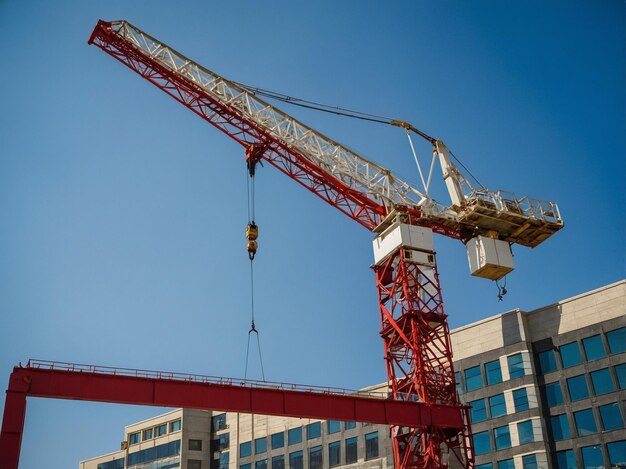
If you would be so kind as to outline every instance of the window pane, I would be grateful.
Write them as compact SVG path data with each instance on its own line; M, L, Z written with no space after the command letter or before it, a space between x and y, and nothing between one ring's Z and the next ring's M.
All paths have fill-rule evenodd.
M606 334L608 343L609 345L610 353L614 354L621 353L626 351L626 327L622 327L622 328L611 331Z
M585 410L574 412L574 417L575 423L577 430L579 436L584 436L592 434L597 433L597 428L593 414L592 409L585 409Z
M327 423L327 430L328 434L332 434L336 433L340 431L340 421L334 420L329 420Z
M568 368L582 363L582 359L579 347L577 342L571 342L560 347L560 352L563 368Z
M606 394L615 390L615 388L608 368L598 370L590 373L593 388L596 395Z
M531 420L521 422L517 424L518 431L519 437L519 443L522 444L530 443L534 441L533 425Z
M495 360L485 364L485 370L487 385L491 385L496 384L502 382L502 376L500 364L500 360Z
M584 447L581 449L583 464L584 469L592 469L603 468L604 466L601 448L601 446L599 445Z
M323 460L322 447L321 445L309 449L309 469L323 469Z
M514 460L512 459L507 459L509 460L498 461L498 469L515 469Z
M254 440L255 454L261 454L266 452L267 450L267 439L266 437L262 437Z
M491 463L484 463L486 464L477 465L476 464L475 469L493 469L493 464Z
M602 358L606 356L602 340L600 335L596 335L582 340L584 349L587 361L590 361Z
M297 451L289 454L289 469L303 469L303 451Z
M626 389L626 363L618 365L616 365L614 369L617 376L619 387L621 389Z
M612 403L603 406L599 406L599 410L602 422L603 428L605 431L609 431L623 428L624 424L621 413L618 403Z
M367 460L377 458L379 453L378 448L378 432L373 432L365 435L365 448L366 454L365 459Z
M346 464L356 463L358 459L357 446L357 441L358 441L357 437L353 437L355 438L350 438L345 440Z
M506 410L506 405L505 401L504 394L499 394L489 398L489 403L491 418L500 417L498 416L506 415L507 411Z
M481 373L480 366L476 366L465 370L464 372L467 391L472 391L483 387L483 382Z
M170 422L170 432L179 431L180 431L181 427L181 421L179 420L175 420L177 421Z
M188 442L188 449L192 451L202 451L202 440L198 439L189 439Z
M576 459L573 450L567 450L563 451L556 452L557 466L558 469L577 469Z
M283 469L285 468L284 455L277 455L279 456L274 456L272 459L271 465L271 469Z
M158 426L155 428L155 433L157 437L165 435L167 432L167 424L163 424Z
M507 358L508 365L510 378L512 379L524 376L525 372L523 362L522 355L518 353L519 354L512 355Z
M557 382L546 384L545 389L547 402L549 407L553 407L559 405L563 403L563 397L560 384L557 380Z
M552 436L555 441L567 439L571 437L571 433L569 425L566 414L562 414L555 416L551 417Z
M356 422L348 421L346 421L345 424L345 430L348 430L356 428Z
M476 455L488 454L491 450L491 445L489 431L477 433L473 434L473 440L475 452Z
M239 453L240 457L247 457L251 455L252 449L252 445L250 441L249 442L245 442L240 444L240 451Z
M463 394L463 389L461 379L461 373L458 371L456 371L455 374L456 390L459 395Z
M527 388L521 388L513 391L512 393L515 409L516 412L520 412L529 409L529 403L527 393Z
M143 440L145 441L151 439L152 439L153 431L151 428L143 431Z
M567 380L568 391L569 391L571 401L575 401L589 397L588 389L584 375L580 375L575 377L569 378Z
M533 454L531 455L527 455L522 457L522 464L523 469L536 469L538 468L537 463L536 456L537 455Z
M227 449L229 446L229 433L224 433L220 435L219 435L218 439L219 445L218 449L220 450Z
M241 469L251 469L251 464L249 463L245 464L243 464L238 467Z
M621 467L626 465L626 440L609 443L607 444L607 448L609 456L609 459L611 466L617 466Z
M271 437L271 445L272 449L275 449L284 447L284 432L279 432L281 433L272 434Z
M540 373L545 374L557 370L556 360L555 357L554 350L548 350L538 354L540 369Z
M140 432L138 432L129 435L129 444L131 445L138 444L140 441Z
M212 417L212 423L213 431L221 430L222 429L226 428L226 414L224 413Z
M470 415L472 423L476 423L484 421L487 419L487 415L485 403L484 399L481 399L469 402L470 407L471 405Z
M332 467L340 465L340 454L341 446L340 442L333 442L328 445L329 453L329 466Z
M308 425L307 426L307 439L312 439L317 438L321 436L321 422L316 422Z
M229 465L229 452L221 452L219 458L219 469L228 469Z
M505 424L505 426L494 428L494 434L495 446L497 450L499 450L511 447L511 442L509 426Z
M267 469L267 461L265 458L264 460L256 461L255 464L255 469Z
M290 445L297 444L302 442L302 429L303 428L299 427L297 428L289 429L288 432L288 444Z

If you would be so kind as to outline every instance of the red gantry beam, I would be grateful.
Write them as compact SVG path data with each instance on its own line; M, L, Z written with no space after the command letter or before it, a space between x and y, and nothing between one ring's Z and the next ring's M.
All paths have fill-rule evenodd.
M425 429L431 427L462 431L464 424L461 409L456 406L434 405L428 406L423 403L388 399L386 393L353 392L341 389L294 385L281 383L246 381L176 373L125 369L30 360L26 367L15 367L9 380L0 437L0 469L17 469L26 410L26 398L31 397L78 400L124 404L176 407L318 419L368 422L372 423Z

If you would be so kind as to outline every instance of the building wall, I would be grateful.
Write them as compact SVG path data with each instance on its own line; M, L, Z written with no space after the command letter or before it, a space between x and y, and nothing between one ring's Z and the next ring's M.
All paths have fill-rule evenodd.
M619 452L623 450L626 465L626 330L626 281L622 281L527 313L513 310L452 331L451 336L458 387L462 401L471 406L477 468L556 468L609 466L610 457L621 460ZM138 451L180 440L180 456L132 467L136 469L165 469L176 467L195 469L272 469L272 459L283 455L284 467L289 467L290 454L302 451L303 467L310 468L310 450L321 447L322 457L321 469L329 469L329 447L340 442L340 467L393 468L393 459L388 427L357 422L351 429L342 421L335 433L330 431L328 421L179 409L151 419L127 426L124 433L124 441L129 442L139 431L141 440L126 449L81 462L80 469L121 469L111 465L113 461ZM355 438L357 442L357 462L346 464L346 442ZM378 435L377 456L366 458L366 435ZM163 436L143 439L144 431L166 423L169 431ZM302 432L302 441L289 445L289 430L298 429ZM273 448L271 435L281 435L285 441L281 446ZM316 429L319 422L320 434L307 439L307 429ZM181 429L171 431L170 423L181 421ZM367 389L386 390L386 383Z

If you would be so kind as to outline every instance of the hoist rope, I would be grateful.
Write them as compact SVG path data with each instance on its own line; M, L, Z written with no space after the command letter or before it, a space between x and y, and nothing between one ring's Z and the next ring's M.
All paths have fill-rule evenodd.
M268 90L243 84L235 81L234 83L255 95L263 96L296 106L342 116L378 123L397 126L400 121L384 116L355 110L338 106L329 105L299 98ZM462 162L459 158L456 157L450 149L448 149L450 154L454 159L481 188L486 188ZM402 125L407 131L410 130L430 142L434 144L436 139L410 125L406 126Z

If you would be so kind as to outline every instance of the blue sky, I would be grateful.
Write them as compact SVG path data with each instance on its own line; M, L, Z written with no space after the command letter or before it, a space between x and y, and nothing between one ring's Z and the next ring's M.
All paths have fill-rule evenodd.
M470 276L462 243L439 237L436 242L444 300L452 329L513 308L528 310L625 278L624 5L618 1L441 2L409 1L228 2L56 2L0 0L0 53L3 58L0 100L0 371L5 384L13 365L31 358L242 377L249 317L248 265L244 234L247 217L243 149L86 41L98 19L125 19L225 77L288 94L406 120L446 142L486 186L558 202L567 227L535 250L515 248L516 271L509 276L505 301L498 303L494 284ZM385 380L372 264L371 234L267 165L257 176L257 221L260 227L260 250L255 262L257 322L261 335L266 375L271 380L357 388ZM159 413L159 409L57 401L29 400L21 469L74 467L82 459L118 448L123 425ZM286 111L411 181L418 180L406 138L400 129L344 120L299 109ZM261 377L256 364L249 375Z

